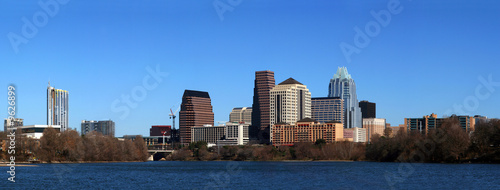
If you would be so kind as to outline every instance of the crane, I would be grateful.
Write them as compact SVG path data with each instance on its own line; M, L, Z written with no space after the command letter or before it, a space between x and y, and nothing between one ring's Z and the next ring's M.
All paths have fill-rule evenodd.
M179 103L175 105L170 108L170 112L171 112L169 115L171 120L172 118L172 129L175 129L175 118L177 117L176 114L176 112L177 114L180 108L180 103ZM175 112L171 110L173 109L171 108L175 108L176 106L177 105L177 108Z

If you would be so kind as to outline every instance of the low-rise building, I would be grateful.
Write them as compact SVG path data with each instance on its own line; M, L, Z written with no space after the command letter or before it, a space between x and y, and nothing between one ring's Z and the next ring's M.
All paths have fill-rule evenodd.
M13 130L17 131L21 131L22 135L24 135L29 138L39 139L43 136L43 132L48 128L50 127L54 129L58 132L60 132L61 128L61 126L59 125L29 125L25 126L22 126L14 128Z
M344 129L342 123L337 121L333 121L324 123L320 123L315 120L309 118L305 118L296 122L296 124L292 125L285 123L277 123L273 125L272 142L273 146L281 146L285 145L290 146L298 142L315 142L319 139L324 139L327 143L331 143L337 141L343 140L343 131Z
M213 144L216 144L218 140L220 140L224 138L226 132L225 131L226 127L224 126L219 126L205 125L202 127L192 127L191 130L191 142L205 141L205 142Z
M438 118L436 114L432 113L431 115L424 116L421 118L405 118L404 123L407 132L413 131L417 131L426 135L430 132L428 131L441 127L442 121L447 118ZM475 130L475 123L476 119L474 117L468 116L451 116L457 119L458 119L460 126L468 133Z

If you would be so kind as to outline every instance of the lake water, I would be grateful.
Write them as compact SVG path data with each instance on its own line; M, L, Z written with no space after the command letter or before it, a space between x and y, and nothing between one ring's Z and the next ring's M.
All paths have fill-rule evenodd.
M386 189L390 188L399 189L500 189L500 165L482 164L416 164L361 162L142 162L140 163L101 163L79 164L40 164L35 167L16 167L16 183L7 182L7 167L0 167L4 176L0 182L1 188L18 189L158 189Z

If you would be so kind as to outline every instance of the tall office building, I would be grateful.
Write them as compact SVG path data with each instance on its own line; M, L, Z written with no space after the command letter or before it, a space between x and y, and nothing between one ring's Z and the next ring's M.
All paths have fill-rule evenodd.
M269 104L270 98L270 90L275 87L274 72L267 70L269 71L258 71L255 73L255 77L254 92L252 110L252 117L251 138L259 138L263 142L269 142L270 126L270 108Z
M344 114L344 110L343 99L341 99L337 97L321 97L319 98L312 98L311 101L311 105L312 119L313 119L321 123L324 123L332 121L337 121L341 123L343 123Z
M365 118L376 118L376 104L372 102L369 102L365 100L360 102L359 103L359 107L361 108L362 116L363 120Z
M339 97L344 100L344 111L345 109L344 118L344 128L362 127L361 112L357 98L356 91L356 86L354 81L348 73L346 67L339 67L336 73L330 81L328 97Z
M95 121L91 120L91 121L82 120L81 125L81 131L82 135L85 135L93 131L95 131L101 133L101 134L113 137L115 136L115 123L111 120L99 121Z
M181 109L179 113L179 121L180 139L181 143L186 144L191 143L191 132L193 127L201 127L205 125L214 125L214 117L213 108L211 104L211 100L208 92L197 91L191 90L185 90L182 100Z
M231 114L230 112L229 121L232 122L236 122L241 123L243 122L247 124L251 124L252 120L252 108L248 107L241 107L237 108L233 108Z
M278 123L287 123L293 125L299 120L307 118L311 118L311 94L305 85L304 85L292 78L289 78L273 88L270 92L270 119L271 129L273 124Z
M69 95L68 91L59 89L56 89L50 86L50 81L49 84L47 88L47 125L60 125L61 127L61 132L63 132L68 129L68 95Z
M17 127L23 126L23 119L19 118L14 118L12 119L5 119L4 122L4 132L8 132L6 131L11 130Z

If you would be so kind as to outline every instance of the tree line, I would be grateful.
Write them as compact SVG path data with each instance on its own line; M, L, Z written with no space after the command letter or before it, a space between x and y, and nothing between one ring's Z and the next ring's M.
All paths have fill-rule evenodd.
M423 135L416 131L407 133L400 131L392 138L388 138L387 135L383 136L374 135L371 140L371 144L366 145L366 160L386 162L422 162L445 163L482 162L483 163L500 163L500 120L492 120L488 122L482 122L475 125L475 129L471 134L462 129L458 120L456 117L451 117L444 120L440 128L430 130L427 135Z
M122 141L110 136L105 136L98 132L94 131L81 137L76 130L68 130L63 132L59 132L52 128L48 128L44 130L43 135L40 140L24 137L18 130L16 133L16 160L22 161L37 160L44 162L77 162L110 161L147 161L148 157L147 149L144 140L138 135L134 141L126 139ZM5 151L4 147L1 155L3 159L7 159L9 156ZM0 135L4 140L7 134L4 131Z

